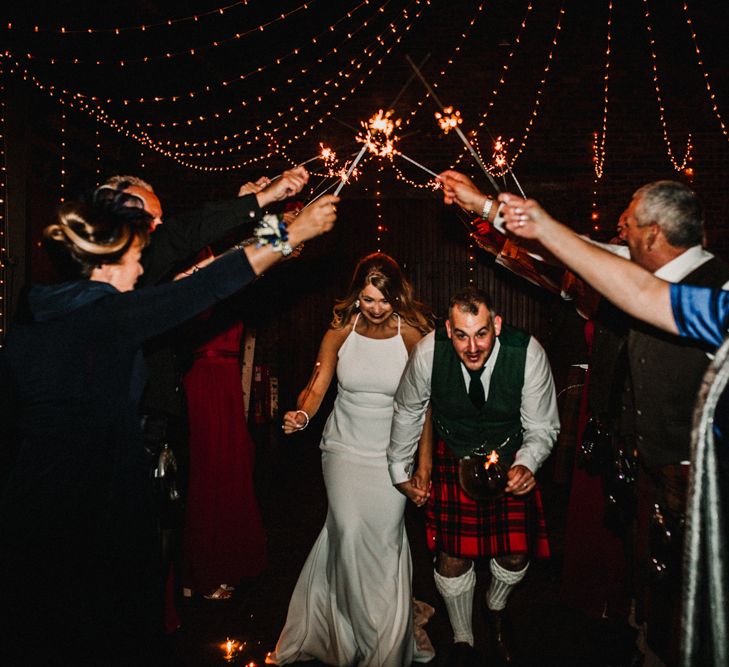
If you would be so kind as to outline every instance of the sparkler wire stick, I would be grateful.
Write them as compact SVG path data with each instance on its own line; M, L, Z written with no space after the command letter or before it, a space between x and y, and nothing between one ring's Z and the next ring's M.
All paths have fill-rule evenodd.
M302 207L302 210L306 208L312 204L332 189L336 184L341 182L338 176L337 179L325 188L316 196L308 202Z
M392 154L397 155L403 158L412 164L418 167L438 180L438 174L429 169L406 155L398 150L394 150Z
M497 193L501 193L501 190L493 177L486 168L478 154L460 128L456 125L453 129L455 130L459 137L468 149L472 156L489 180L492 186ZM416 74L423 84L433 100L441 109L445 108L435 93L430 85L410 57L406 55L406 59Z
M306 160L296 165L298 167L304 166L318 159L324 159L320 153L313 157ZM283 172L268 180L270 184L283 176Z
M309 396L318 377L320 369L321 364L320 360L315 363L315 368L309 382L306 387L303 397L301 400L300 405L304 406Z
M415 77L416 75L414 72L408 79L403 86L396 96L393 101L387 108L389 109L393 109L398 101ZM421 68L423 67L430 57L430 53L428 53L419 64L418 67Z
M344 178L342 178L337 188L333 194L337 197L344 185L349 179L356 166L363 156L367 149L367 144L364 144L345 174Z

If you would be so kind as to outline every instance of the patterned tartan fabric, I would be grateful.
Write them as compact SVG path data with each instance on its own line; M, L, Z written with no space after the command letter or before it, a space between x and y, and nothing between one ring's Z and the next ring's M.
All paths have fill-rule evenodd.
M433 489L426 507L426 536L429 549L434 552L442 551L451 556L472 559L501 556L511 554L529 554L531 558L548 558L550 553L540 492L537 487L526 496L517 497L509 493L494 501L476 502L463 493L458 482L458 460L440 440L437 445L432 475Z

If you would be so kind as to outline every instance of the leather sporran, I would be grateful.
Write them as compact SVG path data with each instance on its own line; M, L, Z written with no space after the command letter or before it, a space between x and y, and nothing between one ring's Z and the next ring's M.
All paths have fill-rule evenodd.
M464 493L472 499L478 501L488 501L502 496L507 483L507 474L498 461L498 456L494 450L488 454L483 454L474 452L467 457L458 458L458 472L459 484Z

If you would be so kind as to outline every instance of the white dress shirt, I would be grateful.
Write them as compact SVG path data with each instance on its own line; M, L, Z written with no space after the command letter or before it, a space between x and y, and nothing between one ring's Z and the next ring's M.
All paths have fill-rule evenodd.
M435 332L430 332L414 348L404 372L394 399L394 414L391 431L391 439L387 452L390 475L393 485L409 480L412 476L412 464L431 394L431 382L435 342ZM525 465L533 474L548 456L559 432L559 423L555 387L548 360L543 348L535 338L530 337L526 353L525 374L521 397L521 422L524 430L523 443L517 452L513 465ZM491 376L500 350L500 344L497 337L492 352L487 361L480 379L484 387L485 396L488 400ZM461 363L464 384L468 387L470 380L466 367Z

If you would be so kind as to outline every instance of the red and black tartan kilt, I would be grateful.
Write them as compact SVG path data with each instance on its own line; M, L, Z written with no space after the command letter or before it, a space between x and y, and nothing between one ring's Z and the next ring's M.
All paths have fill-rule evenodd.
M432 492L426 507L426 536L429 549L435 553L442 552L455 557L473 559L502 556L512 554L527 554L533 558L548 558L550 552L540 491L536 488L525 496L515 496L510 493L491 501L474 501L463 492L458 481L458 460L440 439L437 446L432 475Z

